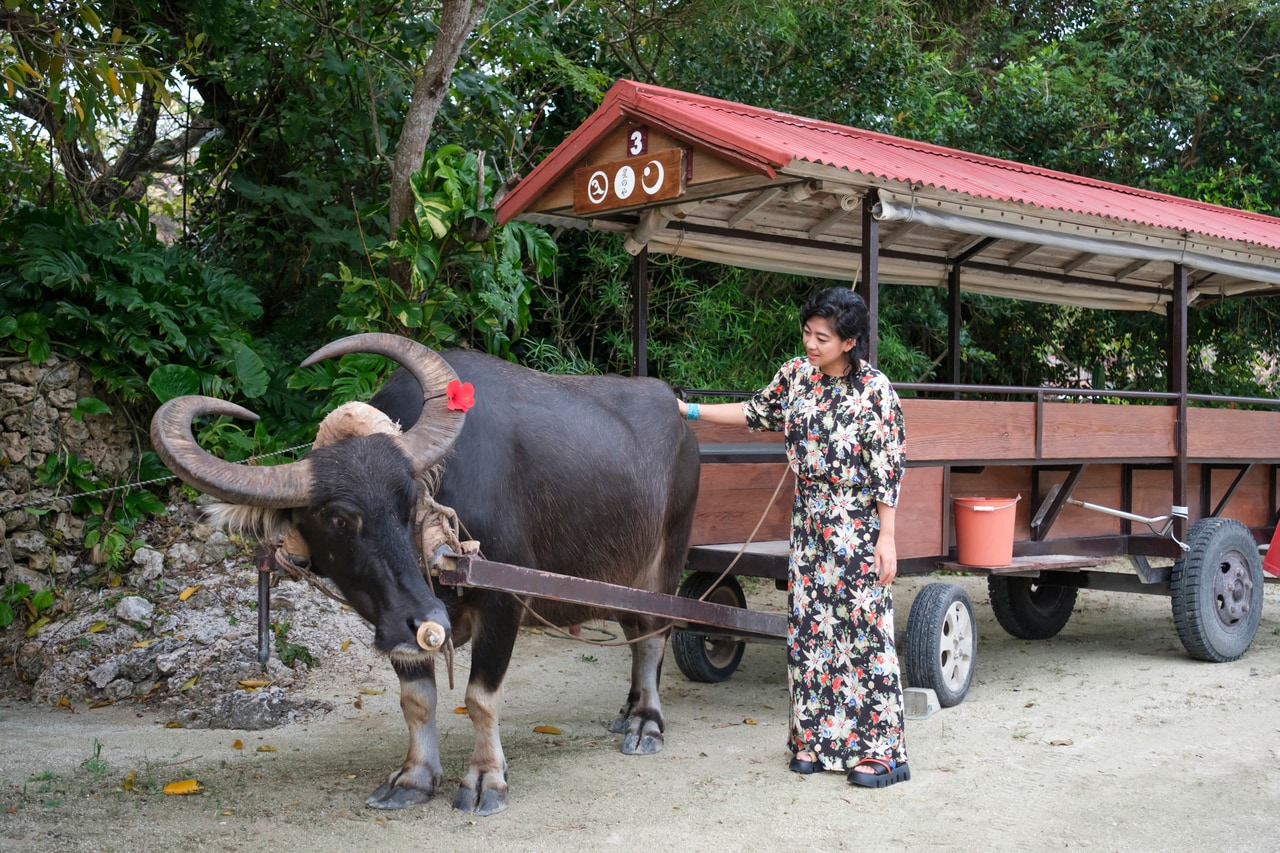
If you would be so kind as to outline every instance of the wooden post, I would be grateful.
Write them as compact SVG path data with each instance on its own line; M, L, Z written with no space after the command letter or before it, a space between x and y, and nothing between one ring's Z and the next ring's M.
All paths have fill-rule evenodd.
M869 319L868 363L875 367L878 360L878 306L879 284L878 270L879 252L879 225L872 212L878 200L878 191L872 188L862 200L862 238L861 259L862 281L861 293L868 307Z

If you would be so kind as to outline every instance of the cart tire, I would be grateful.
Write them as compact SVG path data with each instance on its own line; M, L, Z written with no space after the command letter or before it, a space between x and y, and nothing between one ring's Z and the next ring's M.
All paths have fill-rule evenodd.
M1238 660L1249 649L1259 626L1263 601L1263 578L1258 546L1250 530L1235 519L1211 517L1198 520L1192 525L1188 534L1189 549L1174 564L1171 575L1172 611L1178 636L1186 650L1193 658L1214 663Z
M1035 579L990 575L988 579L988 589L992 608L997 621L1006 632L1019 639L1034 640L1048 639L1057 635L1070 619L1078 593L1077 587L1037 583Z
M969 690L976 660L977 634L971 601L966 591L956 584L931 583L919 590L910 610L907 625L906 647L903 659L905 679L910 686L928 688L934 691L941 707L950 707L962 702Z
M717 683L729 679L737 669L745 650L745 642L722 637L712 637L679 629L672 632L671 645L675 660L682 673L691 681ZM701 599L718 604L746 608L747 602L741 586L732 575L726 576L716 584L719 575L707 572L693 572L681 583L678 593L682 597Z

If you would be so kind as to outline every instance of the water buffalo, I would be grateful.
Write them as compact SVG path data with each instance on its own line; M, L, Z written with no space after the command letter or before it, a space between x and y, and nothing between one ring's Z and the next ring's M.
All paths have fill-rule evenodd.
M428 801L443 781L436 729L435 653L424 651L415 635L425 625L473 648L465 702L476 742L453 807L486 816L508 805L507 765L497 731L501 690L524 609L511 594L470 588L448 589L438 597L422 557L415 515L423 471L443 463L435 499L456 512L463 529L490 560L674 594L687 551L699 476L697 443L677 412L670 387L650 378L548 376L474 351L436 352L393 335L356 335L321 348L304 365L352 352L379 352L402 365L370 402L374 408L347 418L360 426L340 426L297 462L273 467L233 465L202 451L191 434L191 420L206 413L255 418L240 406L204 397L183 397L164 404L152 420L153 443L166 464L185 481L228 504L219 517L267 539L281 536L309 553L313 571L332 580L350 604L375 627L374 647L387 654L401 682L401 706L409 731L408 756L366 802L374 808L400 808ZM662 749L664 726L658 690L666 637L662 620L620 611L615 615L629 639L655 633L634 643L630 690L610 730L621 735L624 754L649 754ZM582 607L547 601L532 606L557 625L572 625L602 615ZM445 386L456 377L474 386L474 407L465 414L449 407Z

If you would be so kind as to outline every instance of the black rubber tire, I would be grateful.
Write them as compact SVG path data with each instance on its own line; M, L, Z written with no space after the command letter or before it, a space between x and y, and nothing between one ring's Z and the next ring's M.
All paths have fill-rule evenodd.
M675 661L683 674L693 682L716 683L729 679L737 669L745 650L745 642L722 637L713 637L678 629L672 631L671 646ZM747 608L746 598L741 586L732 575L726 577L703 599L712 603ZM719 575L707 572L692 572L681 583L678 594L683 597L699 599L714 585Z
M1180 640L1191 657L1208 662L1227 662L1240 659L1251 646L1261 619L1264 580L1258 546L1250 530L1242 523L1233 519L1211 517L1198 520L1189 529L1187 541L1189 548L1174 564L1170 578L1173 619Z
M910 610L902 659L905 680L909 686L933 689L941 707L951 707L963 701L970 687L976 662L977 634L971 601L966 591L957 584L929 583L918 592Z
M1042 584L1031 578L990 575L987 580L992 609L997 621L1006 632L1017 638L1029 640L1040 640L1052 638L1060 632L1070 619L1078 593L1077 587Z

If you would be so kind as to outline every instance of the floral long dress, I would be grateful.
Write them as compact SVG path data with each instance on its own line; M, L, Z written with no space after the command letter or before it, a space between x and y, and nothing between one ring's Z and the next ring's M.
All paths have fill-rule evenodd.
M876 503L897 505L905 460L903 419L897 395L884 374L864 364L856 382L823 374L802 357L784 364L770 385L743 404L750 429L784 431L786 451L796 479L789 561L788 675L792 702L789 746L793 753L811 749L824 769L846 771L868 756L906 763L900 669L894 643L891 590L880 582L873 563L880 524Z

